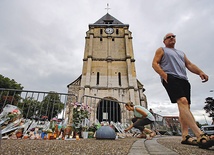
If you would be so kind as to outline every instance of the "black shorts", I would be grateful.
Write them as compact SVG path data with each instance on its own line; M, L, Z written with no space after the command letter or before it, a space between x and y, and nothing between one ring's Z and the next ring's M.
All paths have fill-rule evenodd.
M167 83L163 80L162 79L162 83L166 90L172 103L177 103L177 100L182 97L186 97L188 101L189 104L191 104L190 96L190 92L191 88L190 84L187 80L178 78L173 76L174 75L168 74L167 75L167 82L169 83Z

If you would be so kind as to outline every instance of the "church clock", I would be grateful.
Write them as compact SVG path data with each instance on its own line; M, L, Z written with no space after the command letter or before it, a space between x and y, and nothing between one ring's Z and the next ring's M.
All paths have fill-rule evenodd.
M114 29L112 28L106 28L105 31L107 34L111 34L114 33Z

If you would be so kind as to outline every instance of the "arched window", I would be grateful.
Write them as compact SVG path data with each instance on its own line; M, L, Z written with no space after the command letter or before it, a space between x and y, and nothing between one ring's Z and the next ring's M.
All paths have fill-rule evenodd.
M103 29L100 29L100 34L103 34Z
M99 72L97 72L97 80L96 85L99 85Z
M119 71L118 76L118 78L119 86L123 85L121 83L121 73Z

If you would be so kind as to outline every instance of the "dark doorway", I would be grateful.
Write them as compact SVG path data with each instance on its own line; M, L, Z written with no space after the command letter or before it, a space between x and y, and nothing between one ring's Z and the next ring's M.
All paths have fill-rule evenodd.
M104 100L101 100L97 107L97 119L100 121L98 122L107 121L110 123L111 121L116 122L121 122L121 110L120 106L117 102L103 99Z

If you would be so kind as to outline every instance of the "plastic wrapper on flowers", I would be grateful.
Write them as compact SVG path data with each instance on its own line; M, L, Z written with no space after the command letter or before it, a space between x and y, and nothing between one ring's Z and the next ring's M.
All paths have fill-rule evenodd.
M68 118L65 119L53 118L49 121L46 116L42 116L37 118L39 119L33 119L37 117L30 117L32 118L30 119L25 119L23 116L22 112L18 107L13 105L7 104L3 109L3 110L0 115L0 125L1 129L2 139L57 139L64 139L66 138L64 133L67 128L71 127L71 123L68 123ZM80 132L84 131L88 131L97 130L96 126L93 127L92 122L89 121L90 115L92 109L87 105L78 103L74 103L72 104L73 116L73 120L72 125L74 133L80 134Z
M3 109L3 110L0 115L0 137L2 137L2 139L39 139L48 139L48 135L52 136L52 139L62 138L63 134L62 136L63 131L67 124L68 119L53 118L49 121L46 116L41 116L41 118L37 119L25 119L23 118L21 110L17 107L13 105L7 104ZM31 117L34 118L38 118L36 117Z
M23 118L22 117L21 112L19 108L13 105L7 104L3 109L2 113L0 115L0 120L1 130L2 134L18 129L20 126L20 124Z

